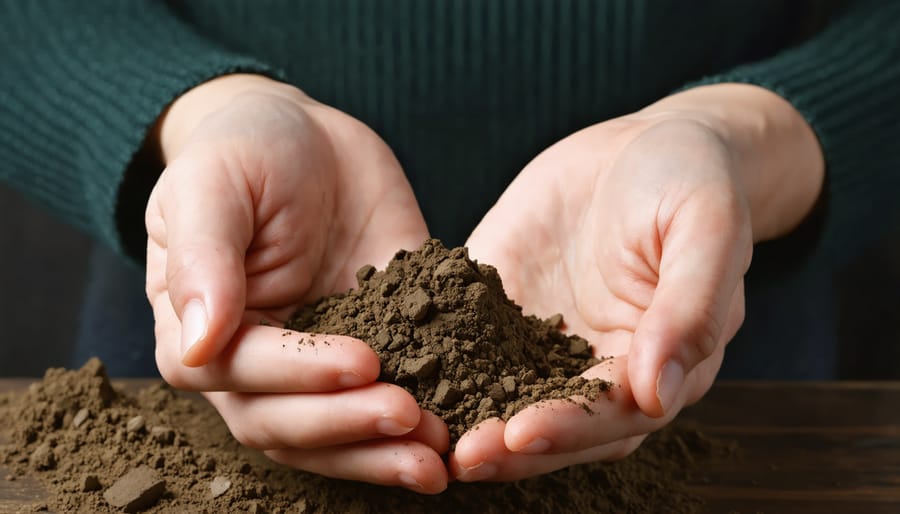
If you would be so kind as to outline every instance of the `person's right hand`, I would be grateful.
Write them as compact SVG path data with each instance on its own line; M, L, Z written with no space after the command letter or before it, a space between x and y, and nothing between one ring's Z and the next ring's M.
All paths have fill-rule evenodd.
M447 428L439 418L420 409L413 397L400 387L377 382L380 361L366 343L347 337L301 334L279 328L295 309L324 295L353 287L356 269L365 264L384 265L398 248L416 248L428 233L408 182L389 148L361 122L309 98L295 88L260 76L232 75L210 81L181 96L160 120L157 139L167 166L151 194L145 216L148 232L147 291L156 318L156 361L165 380L177 388L204 392L240 443L263 450L271 459L326 476L406 487L419 492L436 493L446 489L447 472L440 455L448 450ZM301 338L315 340L313 347L297 345Z

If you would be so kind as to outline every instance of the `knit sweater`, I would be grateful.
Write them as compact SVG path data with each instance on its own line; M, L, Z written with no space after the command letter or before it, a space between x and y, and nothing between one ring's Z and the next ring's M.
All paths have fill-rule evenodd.
M154 120L179 94L212 77L235 71L266 73L298 86L315 98L351 114L375 129L395 152L409 177L433 235L459 245L521 167L542 149L578 129L639 108L683 87L728 81L758 84L788 99L811 124L823 148L828 169L824 208L811 252L833 258L853 252L897 213L894 198L900 190L900 70L900 1L861 1L825 9L823 3L773 0L682 2L675 0L544 1L292 0L192 0L188 1L120 0L0 0L0 178L119 251L141 260L146 238L142 215L150 188L161 170L136 156Z

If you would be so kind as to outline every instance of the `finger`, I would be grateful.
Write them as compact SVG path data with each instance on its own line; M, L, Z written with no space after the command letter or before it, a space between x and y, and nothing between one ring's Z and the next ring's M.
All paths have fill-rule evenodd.
M588 370L583 376L591 378L600 378L612 382L613 386L606 394L592 402L582 398L575 398L576 401L562 400L547 401L527 407L508 420L504 434L504 444L510 451L529 454L571 453L656 431L665 426L684 404L694 401L707 391L713 382L724 352L721 347L712 357L692 370L675 400L673 407L665 416L658 418L648 416L638 408L628 382L628 358L623 356L608 360Z
M743 228L735 230L736 208L726 199L723 205L701 205L697 202L685 206L672 223L663 231L663 246L658 283L649 307L637 327L629 356L629 379L637 404L648 415L660 417L673 408L686 376L697 365L712 354L720 343L735 290L749 265L750 237Z
M313 450L271 450L264 453L275 462L334 478L362 481L387 486L401 486L419 493L436 494L446 490L448 480L447 473L443 460L433 449L417 441L388 439L384 440Z
M383 383L377 383L365 387L333 393L279 394L247 394L224 392L212 392L205 395L220 413L234 436L243 445L258 449L276 449L293 448L312 449L384 437L394 437L408 434L419 424L421 412L414 398L400 387Z
M433 413L422 409L420 415L420 420L415 429L404 436L405 439L415 440L425 444L441 455L445 454L449 449L449 431L447 425L440 417Z
M165 226L166 282L169 298L181 324L180 344L183 364L190 366L201 366L210 360L227 344L240 321L245 304L245 282L244 257L253 235L254 213L251 195L245 180L241 181L231 178L242 174L229 172L229 163L211 159L195 159L190 155L183 154L165 170L165 180L154 193Z
M448 464L451 474L455 479L463 482L486 481L507 481L518 480L547 473L573 465L589 462L618 460L628 455L638 448L646 435L634 436L602 445L568 453L534 455L510 452L503 443L505 424L496 418L479 424L476 430L472 430L463 435L457 444L455 452L450 456Z
M364 341L344 336L301 333L271 326L243 325L237 331L230 344L205 366L192 368L181 365L180 354L172 345L157 344L157 363L162 376L171 385L182 390L286 393L335 391L360 386L374 382L380 373L380 364L377 355ZM165 339L165 335L158 334L159 339Z

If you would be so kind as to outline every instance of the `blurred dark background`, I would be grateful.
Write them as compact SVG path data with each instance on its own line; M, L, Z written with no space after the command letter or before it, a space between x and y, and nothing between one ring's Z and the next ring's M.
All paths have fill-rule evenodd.
M70 366L84 358L80 355L74 357L72 345L81 329L90 336L95 327L81 324L87 273L91 253L98 251L87 237L36 207L5 186L0 186L0 245L2 249L0 326L3 336L0 345L0 376L40 376L48 366ZM848 379L900 379L900 226L893 233L833 277L839 300L832 311L822 316L833 316L839 340L838 375ZM141 272L109 256L100 260L110 273L134 281L139 290L142 279Z
M2 251L0 267L0 282L2 289L0 296L0 328L2 335L0 346L0 376L40 376L48 366L69 365L70 347L78 329L82 294L86 281L85 272L92 243L90 239L32 204L6 186L0 186L0 247Z

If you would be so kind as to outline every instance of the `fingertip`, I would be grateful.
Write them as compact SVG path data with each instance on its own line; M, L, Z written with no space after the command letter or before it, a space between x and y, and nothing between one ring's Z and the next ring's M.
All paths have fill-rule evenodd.
M400 456L394 467L395 473L392 479L385 476L383 481L379 479L374 480L375 484L380 482L386 485L397 485L418 493L431 495L440 493L446 490L449 480L448 471L443 459L432 449L418 442L410 441L402 441L395 443L387 443L385 449L391 446L395 447L394 455Z
M379 434L390 437L406 436L415 430L420 424L422 417L422 411L415 399L404 389L396 385L384 383L376 383L369 386L378 395L371 400L378 403L373 405L373 432Z
M523 416L515 415L507 421L503 435L504 444L507 449L512 452L517 452L527 445L528 440L532 437L527 433L531 431L529 424L522 421Z
M484 463L492 463L502 459L507 452L506 448L503 442L506 423L498 418L491 418L482 422L462 435L457 442L451 461L455 468L454 476L463 481L479 480L487 468L475 473L475 468L482 468Z
M381 370L381 364L380 359L372 347L365 342L354 338L354 340L358 346L358 350L355 355L354 370L368 383L375 381L379 377Z
M397 422L405 426L412 427L406 434L419 425L422 419L422 410L415 398L404 389L394 385L399 391L401 400L395 402L396 408L393 415Z
M197 299L192 299L187 302L183 311L181 319L181 341L182 363L189 367L198 367L207 363L212 356L212 352L208 349L208 345L204 344L208 331L208 315L203 302Z
M415 429L408 433L407 437L425 444L434 449L434 451L441 455L446 454L449 449L449 430L445 422L438 416L432 412L420 408L420 420Z
M676 360L673 359L666 362L661 369L656 380L656 399L660 409L660 415L655 417L661 417L671 411L681 390L684 383L685 375L684 367Z
M646 415L653 418L661 418L669 411L681 385L677 383L677 372L681 370L681 378L683 382L683 367L676 363L667 367L668 364L676 362L670 359L659 366L654 363L655 357L650 355L637 345L632 350L629 356L627 370L628 380L634 400L640 410Z
M407 472L400 472L397 477L398 483L403 487L416 493L432 495L440 494L447 489L449 478L447 472L442 462L440 466L435 466L435 471L427 477L419 479L414 474Z

